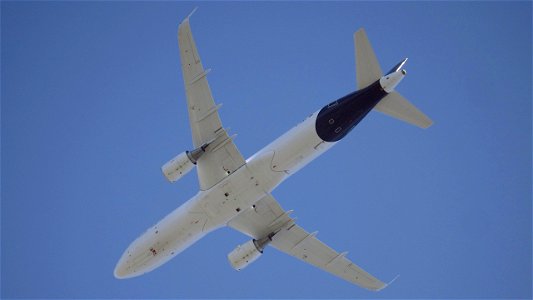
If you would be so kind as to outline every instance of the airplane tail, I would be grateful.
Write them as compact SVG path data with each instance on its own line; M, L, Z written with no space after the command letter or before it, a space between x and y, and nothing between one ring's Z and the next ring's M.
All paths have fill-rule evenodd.
M381 68L366 34L365 30L361 27L354 35L357 85L358 89L362 89L380 79L383 75ZM406 99L394 90L385 97L375 106L375 110L416 126L423 128L427 128L433 124L432 120L429 118ZM400 70L407 60L405 59L394 67L387 73L389 74Z

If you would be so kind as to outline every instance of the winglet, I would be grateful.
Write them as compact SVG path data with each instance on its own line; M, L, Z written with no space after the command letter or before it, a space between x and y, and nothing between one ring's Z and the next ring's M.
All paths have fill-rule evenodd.
M400 275L399 273L397 276L390 281L387 285L387 286L391 284L397 279L401 276Z
M386 284L382 287L376 291L380 291L384 289L393 283L400 275L399 274L394 278L390 281L390 282Z
M195 13L198 8L198 7L199 6L195 7L192 11L180 24L186 22L184 21L188 21L191 16Z

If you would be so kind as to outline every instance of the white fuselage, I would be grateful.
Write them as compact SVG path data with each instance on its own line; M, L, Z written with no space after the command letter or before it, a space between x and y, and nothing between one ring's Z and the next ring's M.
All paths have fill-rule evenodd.
M208 190L200 191L193 197L150 228L130 245L119 260L115 270L115 277L124 278L139 276L156 268L168 261L210 232L225 225L236 216L250 208L257 201L270 192L282 182L335 144L335 142L325 142L318 135L315 128L318 111L249 158L243 166Z

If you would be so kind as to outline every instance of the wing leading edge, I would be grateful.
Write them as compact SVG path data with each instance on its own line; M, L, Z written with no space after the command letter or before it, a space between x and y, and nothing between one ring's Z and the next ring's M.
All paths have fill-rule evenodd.
M270 245L279 250L354 284L370 290L377 291L386 287L387 285L358 266L345 257L347 252L339 253L334 250L316 238L316 232L310 233L294 223L294 219L290 218L291 211L284 211L279 204L271 195L267 194L260 200L256 204L254 209L250 209L240 214L234 219L230 221L227 225L255 239L260 239L273 232L279 231L273 237Z
M204 155L198 160L197 165L198 176L201 190L207 190L245 164L245 161L233 142L234 136L230 137L222 125L218 112L221 104L215 105L206 75L211 71L204 69L193 38L189 23L189 16L178 27L178 40L180 51L181 64L185 88L191 129L194 147L197 148L209 143Z

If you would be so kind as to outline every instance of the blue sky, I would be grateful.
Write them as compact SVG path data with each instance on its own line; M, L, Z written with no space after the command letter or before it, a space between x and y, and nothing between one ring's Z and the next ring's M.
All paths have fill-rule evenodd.
M532 57L531 2L260 2L156 2L1 2L1 298L484 298L531 298L532 246L532 147ZM194 172L173 185L166 182L159 169L167 160L192 146L176 37L178 23L196 6L200 7L190 22L205 67L213 69L208 78L216 101L225 104L220 112L223 124L239 135L235 143L247 158L314 111L355 89L353 32L364 26L384 71L408 56L408 75L397 89L434 120L436 125L424 131L373 112L344 140L276 189L273 193L285 209L294 209L299 223L338 251L349 251L349 258L386 282L400 273L400 279L379 294L366 291L269 248L260 259L240 273L231 269L225 255L248 238L228 228L212 233L156 271L131 280L116 280L112 270L128 244L146 229L197 192L198 184Z

